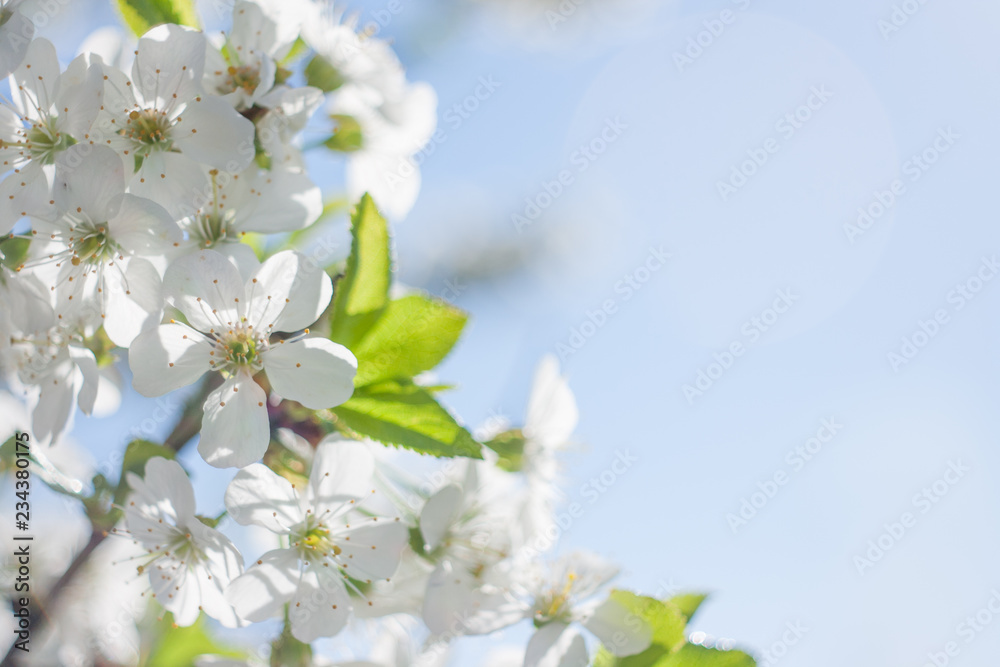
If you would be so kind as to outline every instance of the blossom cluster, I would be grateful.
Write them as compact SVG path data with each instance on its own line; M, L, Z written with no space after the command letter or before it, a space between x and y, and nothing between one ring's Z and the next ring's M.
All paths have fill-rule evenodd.
M608 588L619 567L594 553L556 555L559 453L569 446L578 420L577 405L553 357L541 361L522 427L490 422L473 436L433 396L441 389L420 381L447 353L466 319L448 304L411 296L393 300L386 218L401 219L413 204L421 182L413 158L431 137L437 121L433 89L409 80L389 43L357 29L355 21L312 0L235 0L226 31L215 33L176 23L153 23L135 40L101 30L63 67L54 44L36 33L24 2L0 3L0 74L9 77L9 95L0 101L0 364L9 393L0 394L4 411L40 445L31 462L46 485L84 504L94 545L111 540L53 581L84 573L103 596L132 599L128 612L109 620L87 608L88 594L59 591L63 606L50 615L70 619L45 646L54 665L137 664L146 606L187 628L207 617L230 629L280 618L283 633L271 646L271 665L298 651L295 664L324 664L309 646L318 639L378 628L378 640L364 665L445 665L452 643L462 636L491 634L526 620L536 628L527 646L489 663L542 667L587 665L597 640L610 656L637 656L659 641L668 653L685 643L683 634L667 643L652 616ZM66 445L76 412L109 414L117 410L126 360L131 387L146 398L184 391L195 399L197 429L168 446L143 441L126 451L117 488L102 474L76 475ZM345 161L344 197L359 203L348 267L320 267L296 249L298 233L324 217L324 198L303 154L311 147L328 148ZM198 514L191 474L173 456L195 436L205 465L232 470L220 516ZM387 443L451 459L420 476L414 463ZM431 328L425 348L400 333ZM210 652L198 659L201 665L235 664ZM302 138L316 128L327 136L317 145ZM140 578L111 575L124 562Z

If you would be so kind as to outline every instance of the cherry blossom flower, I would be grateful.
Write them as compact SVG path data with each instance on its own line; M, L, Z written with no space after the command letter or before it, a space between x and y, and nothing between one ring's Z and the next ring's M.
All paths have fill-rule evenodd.
M315 322L332 298L332 282L323 270L309 270L300 254L290 251L278 253L259 266L244 284L238 269L217 251L205 250L179 258L168 269L164 277L165 300L186 316L187 324L174 321L147 331L134 340L128 355L135 389L145 396L158 396L190 384L210 369L222 372L226 380L206 398L199 451L208 463L217 467L243 467L263 457L270 438L265 392L252 377L264 369L271 387L279 396L294 400L311 409L333 408L351 397L357 361L348 349L327 339L299 337L271 340L274 333L299 331Z
M199 163L234 173L245 170L255 156L253 124L234 110L226 100L203 91L202 85L207 41L201 32L180 26L167 24L154 27L139 40L130 78L116 68L106 66L105 104L97 122L105 142L119 153L129 169L135 169L130 190L170 208L172 201L191 199L191 193L204 189L204 177Z
M232 582L225 594L241 617L255 623L277 614L285 603L290 603L291 632L299 641L310 642L320 637L337 635L346 625L355 601L348 592L377 580L390 578L395 572L408 537L407 527L398 520L360 514L359 505L372 494L373 456L363 443L328 440L319 444L307 488L299 489L263 465L256 463L241 470L227 489L225 501L231 518L244 525L257 525L282 536L289 546L264 553L243 575Z
M95 318L115 344L126 346L144 329L159 323L162 310L161 282L160 275L168 253L181 238L180 231L163 208L151 201L125 193L125 178L120 160L109 148L98 146L73 146L59 156L56 166L54 203L50 218L33 217L33 232L37 237L28 266L49 290L58 320Z
M103 100L103 72L99 65L88 64L84 56L77 57L62 74L54 46L48 40L40 38L31 42L23 62L11 75L11 105L0 105L0 172L14 170L0 185L0 232L7 233L18 218L41 209L50 198L53 165L60 154L74 144L92 142L89 132L97 116Z
M173 613L175 622L182 626L192 625L201 610L227 627L238 627L239 619L222 594L226 586L243 571L243 557L229 539L196 517L194 492L189 478L177 462L155 456L146 463L144 478L128 472L128 483L132 490L125 509L126 521L130 535L145 548L147 554L138 568L140 573L148 572L154 598L166 609Z
M20 11L21 7L28 4L27 0L0 0L0 77L9 75L24 59L35 31L34 25L30 18Z

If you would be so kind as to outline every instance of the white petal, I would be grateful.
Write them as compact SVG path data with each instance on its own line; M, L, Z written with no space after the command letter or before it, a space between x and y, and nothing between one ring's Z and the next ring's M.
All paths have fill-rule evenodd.
M0 26L0 76L5 76L11 73L24 59L35 30L32 21L16 9L7 22Z
M423 607L423 618L429 629L436 634L488 634L523 620L531 612L520 601L511 599L499 589L485 590L467 570L445 559L438 565L428 580Z
M539 364L536 371L528 408L525 426L525 435L534 440L544 447L558 447L565 444L571 437L577 424L579 415L575 399L564 377L560 376L558 360L552 355L546 355Z
M210 363L213 347L203 336L181 324L166 324L144 332L134 339L129 350L129 365L133 374L132 386L143 396L158 396L191 384L211 368Z
M462 506L462 490L455 485L451 484L442 488L427 500L420 514L420 528L426 547L432 551L438 547L450 529Z
M41 381L39 396L32 412L32 430L37 439L44 444L49 444L57 439L71 426L76 395L77 377L71 376L65 379L55 379L48 377ZM56 373L54 377L59 378L62 374Z
M310 643L321 637L329 637L338 634L346 624L351 608L351 602L338 569L331 565L326 567L316 562L304 571L298 588L291 602L289 613L293 636L300 641Z
M153 152L143 160L141 167L130 182L130 191L136 195L152 200L168 211L173 219L180 220L196 211L212 198L211 184L203 168L189 156L174 152Z
M250 306L246 316L258 331L272 327L276 331L296 331L314 324L332 299L332 282L324 270L314 263L311 267L304 256L294 251L284 251L274 255L262 264L247 283L245 289Z
M82 140L84 136L91 128L96 119L103 101L104 93L103 69L97 64L90 64L83 54L72 61L60 78L60 88L55 108L64 114L59 120L59 129L71 136Z
M316 221L323 211L322 192L303 171L276 169L248 178L249 174L235 181L246 189L238 201L247 202L247 206L239 206L233 225L241 231L265 233L275 233L302 229Z
M179 566L171 559L156 560L148 569L151 587L158 602L174 616L174 621L178 626L185 627L192 625L198 619L200 601L198 593L198 585L194 573L186 567Z
M207 397L204 408L204 414L198 450L207 463L215 467L244 467L262 458L268 446L270 431L267 410L265 406L266 395L262 388L247 375L241 373L228 379Z
M409 538L408 528L401 521L390 518L373 518L363 523L352 521L351 528L339 534L351 537L349 541L336 541L343 551L339 559L349 564L346 572L355 578L380 579L392 577L399 566L402 551Z
M201 83L204 66L206 43L203 33L191 28L169 24L153 27L139 40L132 70L132 81L148 106L164 111L170 110L179 102L183 103L201 93Z
M173 262L164 275L163 286L164 296L168 303L182 312L193 327L203 332L224 331L240 320L239 302L244 299L243 281L236 267L222 255L212 250L202 250L182 257Z
M350 155L347 167L347 181L348 193L352 201L357 201L365 192L370 193L381 213L394 220L404 219L414 205L418 196L421 184L421 175L418 167L407 156L394 154L384 154L371 151L359 151Z
M630 656L646 650L650 645L652 638L652 628L625 607L612 598L608 598L597 607L588 619L583 621L583 625L617 656Z
M224 591L231 581L243 573L243 558L228 537L195 519L187 526L205 555L205 559L195 571L199 587L201 608L207 615L219 621L226 627L237 627L242 623L229 601L224 597Z
M575 667L589 665L589 656L583 639L580 634L561 623L549 623L536 631L529 642L525 656L524 667Z
M194 99L187 105L178 121L171 130L172 139L182 153L197 161L231 173L241 172L249 166L256 154L254 142L255 129L253 123L241 115L228 103L220 97L205 95Z
M142 258L133 258L127 262L124 277L117 273L109 273L105 281L106 304L104 328L112 342L122 347L129 347L137 336L143 331L159 325L162 314L162 295L160 275L149 261ZM120 269L123 263L117 263Z
M327 437L320 443L315 452L309 485L309 504L318 515L339 515L344 505L350 506L351 501L358 501L371 495L374 470L374 459L368 447L362 443L351 440Z
M76 213L78 208L93 221L102 222L112 219L118 211L125 188L124 166L114 151L107 147L78 144L67 149L57 157L54 190L55 205L62 211Z
M298 556L293 549L276 549L263 555L243 574L232 581L226 589L225 596L240 617L251 622L264 621L278 613L282 608L295 594L300 577Z
M99 374L95 357L92 351L81 346L69 345L68 349L71 358L77 366L82 376L82 383L77 400L79 407L84 414L92 414L99 384Z
M279 534L289 533L289 528L304 521L304 515L300 508L300 500L290 482L263 465L255 463L247 466L238 472L227 488L225 495L225 505L230 516L241 525L257 525Z
M60 76L60 67L54 45L48 39L40 38L32 41L24 56L24 61L11 76L17 85L11 85L11 99L31 120L47 120L50 115L50 110L56 101L59 92Z
M356 373L357 361L352 353L344 347L327 339L317 338L308 338L299 341L275 345L262 355L267 375L274 391L284 398L296 401L311 409L320 409L334 407L347 401L353 393L353 379Z
M195 519L195 497L190 479L178 462L161 457L153 457L146 463L143 479L133 474L128 480L133 492L131 500L136 505L130 505L127 513L131 516L137 512L156 519L162 519L175 525L181 525Z

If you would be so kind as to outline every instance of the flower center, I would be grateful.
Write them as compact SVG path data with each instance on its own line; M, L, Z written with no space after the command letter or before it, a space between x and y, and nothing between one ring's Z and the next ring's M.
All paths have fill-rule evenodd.
M170 135L171 122L166 113L151 109L146 110L132 110L126 122L127 127L119 131L122 135L142 145L161 150L169 150L171 146Z
M534 619L536 626L558 619L567 612L566 606L570 599L573 586L576 580L576 574L570 571L562 588L554 587L541 597L536 604Z
M244 332L236 335L225 342L225 346L227 351L227 360L234 365L245 366L253 366L258 359L257 348L257 342L252 335Z
M227 70L228 76L222 87L223 94L234 91L239 89L248 94L252 94L260 84L260 76L259 69L253 66L245 65L240 67L233 66L229 66Z
M52 125L52 118L45 124L38 123L28 131L26 136L28 148L32 158L45 165L53 164L58 153L77 143L74 139L57 131Z
M321 524L312 525L312 521L308 520L298 538L293 540L293 546L297 546L303 559L309 560L321 556L339 556L342 552L341 547L337 546L330 537L330 531Z
M113 256L117 250L117 246L107 234L106 226L99 226L77 238L70 238L69 248L72 253L71 263L74 267L82 264L93 265L99 264L104 260Z

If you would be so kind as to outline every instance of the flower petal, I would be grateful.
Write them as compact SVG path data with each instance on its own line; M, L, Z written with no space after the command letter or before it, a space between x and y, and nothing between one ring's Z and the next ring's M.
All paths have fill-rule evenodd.
M190 479L178 462L161 457L153 457L147 461L142 478L132 474L128 479L129 485L132 489L131 503L125 511L131 529L136 532L131 522L140 514L149 519L161 519L178 526L195 519L195 497Z
M438 547L448 532L461 509L463 493L459 487L450 483L439 490L427 500L420 514L420 528L426 547L432 551Z
M211 368L210 363L213 346L205 337L180 324L166 324L143 332L134 339L129 349L129 363L133 376L132 382L134 389L144 396L159 396L193 383Z
M238 472L227 488L225 495L225 505L230 516L241 525L257 525L278 534L287 534L291 527L304 521L304 515L300 508L299 498L290 482L263 465L255 463L247 466Z
M233 173L241 172L250 165L256 153L254 141L255 129L253 123L241 115L227 102L222 98L207 95L197 97L188 104L170 132L174 143L184 154L198 162Z
M646 650L650 645L652 638L652 628L624 606L611 598L604 600L582 624L600 640L613 653L618 656L630 656Z
M69 355L80 371L82 381L77 400L79 407L84 414L91 414L95 404L100 377L95 356L92 351L82 346L68 345Z
M564 377L560 375L558 361L553 355L546 355L539 364L535 375L524 428L525 436L547 449L562 446L570 439L577 424L579 415L575 399Z
M312 325L324 311L332 298L332 283L325 271L316 264L308 265L304 256L294 251L283 251L274 255L262 264L247 283L245 288L249 302L247 318L255 328L262 331L270 327L277 331L296 331Z
M50 115L50 109L55 102L59 93L60 81L60 68L55 47L50 41L44 38L34 39L28 46L23 61L12 75L11 98L15 105L31 120L47 120Z
M409 532L406 526L397 519L374 517L364 523L351 523L351 528L338 534L348 536L350 540L337 540L337 544L342 548L341 560L350 565L344 570L353 578L382 579L391 577L398 568L403 548L408 542Z
M202 32L187 27L171 24L163 24L150 29L138 42L132 69L132 82L146 104L162 111L171 111L175 104L186 102L200 93L205 60L206 40Z
M336 516L342 513L344 504L350 507L352 501L356 502L371 495L374 470L374 458L367 446L357 441L342 439L337 436L329 436L320 443L315 452L310 478L308 503L317 515Z
M584 640L580 634L566 625L561 623L554 622L546 625L536 631L529 642L524 659L524 667L577 667L590 664L589 657Z
M190 157L176 152L161 152L157 151L147 156L136 174L130 182L130 192L159 204L176 220L180 220L196 211L212 197L212 187L204 169Z
M231 582L225 590L225 597L242 619L255 623L266 620L281 611L283 605L295 595L300 579L300 565L297 553L291 549L276 549L262 555L252 567Z
M262 388L248 375L241 373L228 379L207 397L204 407L204 414L198 450L207 463L215 467L244 467L262 458L268 446L270 430L266 404L267 397Z
M160 275L149 261L142 258L131 258L124 269L124 275L108 272L105 282L106 302L104 328L112 342L122 347L129 347L133 341L142 331L158 325L162 315L162 292ZM123 263L118 263L120 269Z
M35 31L34 25L30 19L15 9L10 17L0 28L0 76L7 76L23 61Z
M274 345L262 355L268 378L274 391L284 398L296 401L311 409L320 409L334 407L347 401L353 393L353 381L357 367L357 360L348 349L327 339L308 338L298 341Z
M276 233L301 229L315 222L321 214L323 206L321 190L316 186L306 173L296 170L277 169L258 173L253 166L252 171L232 180L233 188L232 201L247 202L237 210L233 225L240 231L267 233Z
M163 283L164 297L168 303L182 312L193 327L203 332L224 331L240 320L240 301L244 299L243 282L238 270L226 257L212 250L204 250L178 258L165 272Z
M92 220L100 222L107 221L116 215L125 189L125 177L123 163L111 149L104 146L92 146L88 144L78 144L62 152L57 159L54 189L55 204L60 211L76 213L78 209Z
M321 637L329 637L338 634L346 624L351 610L351 600L347 593L342 574L334 566L318 562L311 565L303 572L302 577L289 609L289 618L291 623L293 636L300 641L310 643Z

